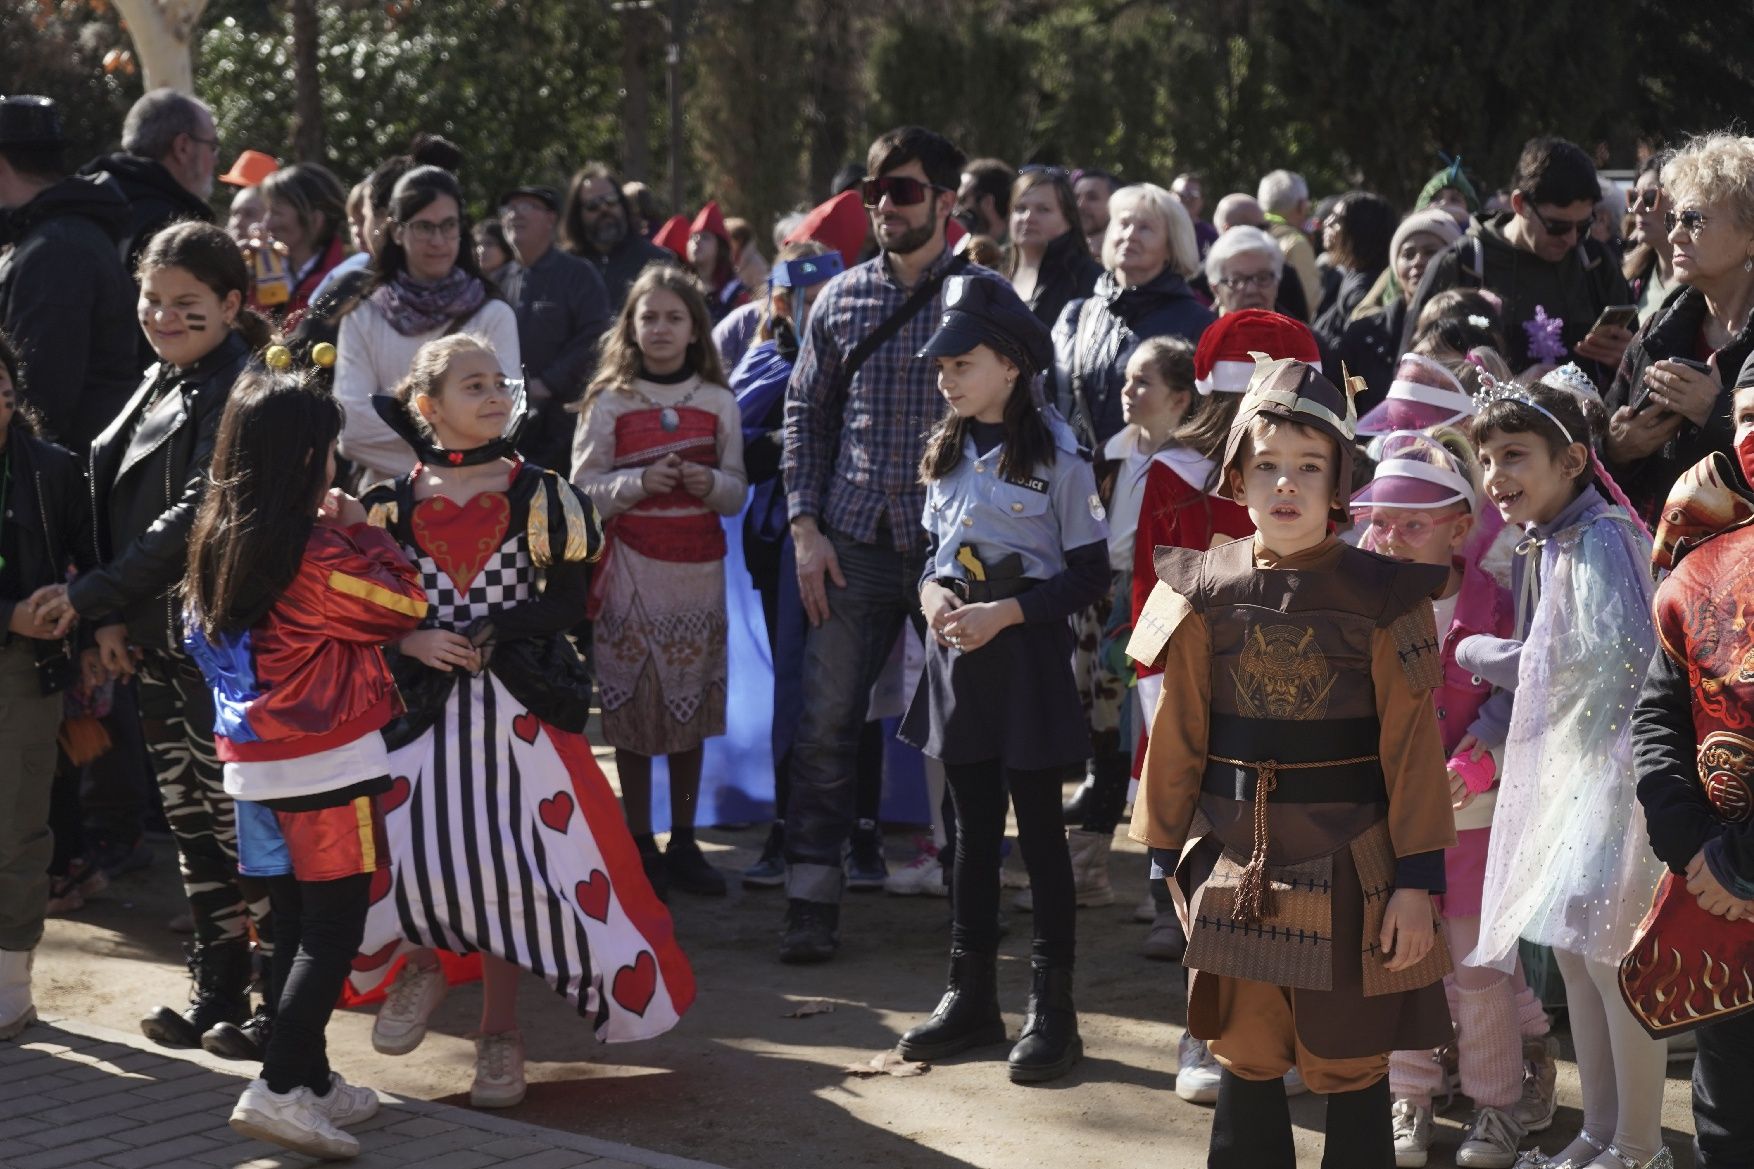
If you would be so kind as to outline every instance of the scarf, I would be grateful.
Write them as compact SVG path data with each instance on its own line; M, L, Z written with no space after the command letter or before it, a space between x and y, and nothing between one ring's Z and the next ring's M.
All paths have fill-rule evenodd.
M454 266L447 275L436 283L418 282L403 271L377 287L370 296L394 329L403 336L419 336L441 327L458 325L471 316L488 299L483 281Z

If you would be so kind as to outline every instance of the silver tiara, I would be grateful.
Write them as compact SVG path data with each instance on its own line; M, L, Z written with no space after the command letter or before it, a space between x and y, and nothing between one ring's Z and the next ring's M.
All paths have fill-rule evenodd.
M1575 362L1558 367L1541 376L1540 383L1553 388L1565 390L1583 399L1601 404L1602 397L1595 383Z
M1556 426L1568 445L1579 440L1573 437L1568 427L1552 412L1534 399L1528 388L1514 381L1502 381L1483 369L1480 376L1480 391L1474 396L1481 410L1495 402L1513 402L1537 411ZM1579 392L1568 386L1554 386L1575 393Z

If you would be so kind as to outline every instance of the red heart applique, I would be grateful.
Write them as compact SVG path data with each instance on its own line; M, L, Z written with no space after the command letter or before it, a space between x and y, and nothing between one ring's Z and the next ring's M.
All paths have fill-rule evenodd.
M557 833L564 833L571 818L574 808L573 797L567 791L562 791L549 798L542 800L539 805L540 818L547 827Z
M387 816L407 802L411 794L412 784L407 776L398 776L393 779L390 789L379 797L379 809L382 815Z
M531 712L526 711L513 719L513 728L514 734L528 744L534 744L540 730L540 720Z
M400 940L393 940L378 951L356 955L351 963L352 969L362 972L372 971L381 968L391 960L400 944Z
M642 951L633 964L621 968L614 977L612 984L612 995L617 1004L632 1013L643 1017L655 994L657 975L657 969L655 959L650 951Z
M601 923L606 923L611 889L607 874L600 870L594 870L589 880L577 882L575 886L575 896L580 909L588 916Z
M378 869L371 874L368 905L374 905L385 897L391 889L393 883L391 871L386 867Z

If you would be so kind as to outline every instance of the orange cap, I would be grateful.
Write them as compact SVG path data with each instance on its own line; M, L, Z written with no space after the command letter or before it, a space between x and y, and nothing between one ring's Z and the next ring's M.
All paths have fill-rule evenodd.
M228 172L217 177L219 182L242 188L257 187L267 176L280 168L279 162L273 156L251 149L241 151Z

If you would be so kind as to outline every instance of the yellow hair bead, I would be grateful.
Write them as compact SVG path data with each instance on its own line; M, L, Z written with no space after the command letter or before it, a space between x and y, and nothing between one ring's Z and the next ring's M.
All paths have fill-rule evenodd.
M263 354L264 364L270 369L281 373L292 366L292 355L289 349L282 345L272 345Z
M324 368L330 368L335 365L337 358L337 351L333 344L326 342L322 342L315 345L311 351L311 359L314 365Z

